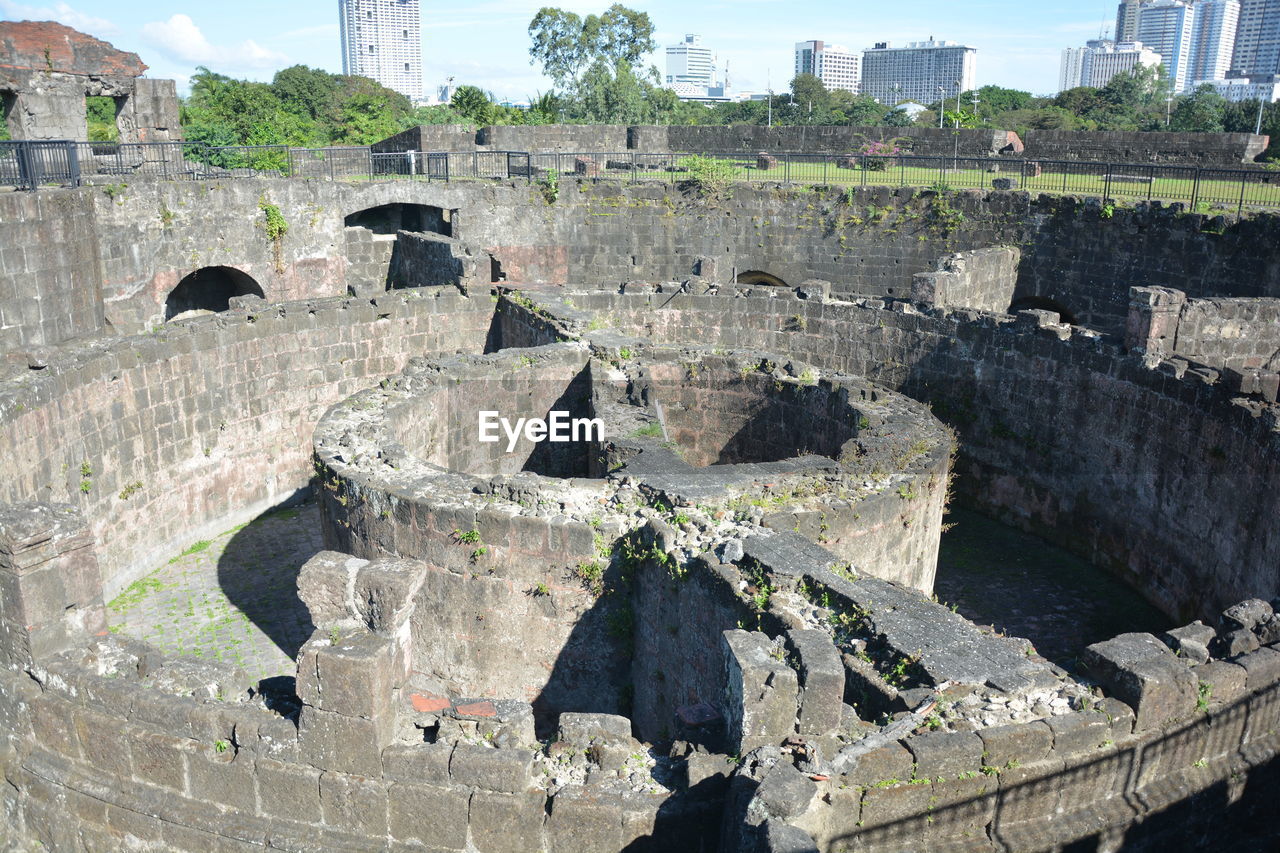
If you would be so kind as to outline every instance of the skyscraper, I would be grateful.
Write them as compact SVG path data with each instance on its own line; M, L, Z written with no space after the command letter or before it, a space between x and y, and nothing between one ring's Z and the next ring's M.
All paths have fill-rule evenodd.
M808 73L820 78L828 90L841 89L856 93L859 89L860 56L849 51L845 48L818 40L811 40L795 44L795 74Z
M1232 76L1280 75L1280 0L1242 0L1232 67Z
M905 48L894 48L885 42L863 52L861 91L883 104L892 105L909 100L924 104L936 102L944 95L954 97L960 92L974 89L976 74L976 49L951 42L930 40L926 42L909 43Z
M1119 3L1114 36L1114 41L1118 43L1132 42L1136 38L1138 17L1138 9L1145 0L1123 0Z
M1090 47L1068 48L1063 50L1060 69L1059 92L1083 86L1083 75L1084 63Z
M1196 10L1185 0L1153 0L1139 8L1138 16L1137 39L1160 55L1169 81L1175 92L1185 92L1190 82L1191 49Z
M422 101L423 95L419 0L339 0L340 26L344 74L368 77L416 101Z
M1239 0L1198 0L1195 6L1190 66L1187 82L1190 89L1200 81L1224 79L1230 69L1235 45L1240 8Z

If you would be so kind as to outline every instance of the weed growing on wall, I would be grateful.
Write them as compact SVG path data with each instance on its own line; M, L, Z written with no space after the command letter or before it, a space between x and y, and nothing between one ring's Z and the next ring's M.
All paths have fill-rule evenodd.
M550 170L542 177L538 179L537 184L540 193L548 205L554 204L558 200L559 194L559 172L556 170Z
M269 202L264 196L259 202L259 209L263 212L264 218L263 228L269 241L273 247L276 270L280 273L284 272L281 252L283 239L289 228L288 223L277 206Z
M719 198L724 196L735 177L736 169L731 163L713 158L694 155L681 159L677 165L687 173L686 185L703 198Z

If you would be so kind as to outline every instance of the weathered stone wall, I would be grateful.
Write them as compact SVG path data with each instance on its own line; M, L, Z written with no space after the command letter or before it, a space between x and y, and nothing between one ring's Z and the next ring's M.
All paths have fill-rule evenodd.
M79 193L11 193L0 199L0 353L99 334L104 327L99 250L96 229L81 226L94 218L91 199Z
M482 127L476 135L477 145L496 151L584 153L598 152L609 153L626 151L628 147L628 127L621 125L549 125L539 126L505 125Z
M1009 246L1022 251L1013 299L1036 296L1058 303L1077 323L1117 334L1124 329L1130 286L1173 286L1196 298L1280 296L1280 218L1263 215L1232 223L1158 207L1119 208L1107 219L1098 203L1014 193L961 192L943 201L911 189L855 188L852 193L737 185L726 200L701 201L663 184L629 185L564 180L554 205L529 186L392 182L367 184L274 180L179 183L143 182L116 189L86 188L57 194L58 202L29 202L16 193L0 200L7 244L0 272L0 312L23 319L9 340L49 343L102 328L86 315L88 295L101 288L103 315L117 333L140 331L163 319L165 298L183 277L206 266L231 266L253 276L270 301L342 295L350 286L344 217L382 204L417 203L454 211L453 236L474 259L476 284L497 276L511 283L613 285L630 280L686 280L708 259L716 281L728 283L734 274L766 273L794 286L813 276L831 281L836 295L908 296L915 273L936 271L938 257L963 249ZM75 233L75 258L95 253L102 277L88 277L88 258L78 264L72 300L47 301L44 320L24 304L31 276L53 261L25 247L56 239L60 233ZM261 202L276 205L290 228L277 245L266 238ZM25 210L32 203L51 211L71 206L56 222Z
M102 553L102 573L109 596L152 566L200 538L210 537L307 487L312 472L308 451L310 431L327 405L401 368L409 357L429 352L483 349L494 307L487 297L469 301L451 290L438 294L385 296L374 303L337 299L297 303L182 322L156 334L66 348L48 357L47 368L8 380L0 388L0 434L8 451L0 462L4 501L24 501L34 497L71 502L87 516L98 541L111 543Z
M1033 531L1122 575L1167 613L1208 615L1243 597L1274 594L1280 542L1263 520L1276 513L1280 463L1275 414L1257 402L1233 403L1234 391L1209 371L1191 371L1167 362L1149 370L1138 355L1125 356L1090 332L1047 324L1051 318L1027 312L1015 320L962 311L918 313L873 302L862 304L778 298L782 293L743 288L744 296L671 294L590 297L593 309L610 316L620 329L666 342L696 338L713 346L783 348L821 367L862 375L930 403L935 413L959 431L959 496L1011 524ZM804 331L791 331L796 313L808 319ZM1152 430L1151 423L1176 425L1176 429Z
M1097 132L1030 130L1025 135L1024 158L1030 160L1075 160L1114 163L1175 165L1230 168L1253 162L1269 146L1269 137L1245 133L1183 133Z
M839 155L857 153L869 142L890 142L900 139L899 147L906 153L918 156L949 156L955 154L958 140L960 157L988 157L997 155L1014 144L1017 136L1007 131L968 129L959 130L915 127L901 128L872 126L768 127L749 125L717 126L673 126L666 128L667 150L678 152L738 153L785 152Z
M1016 290L1020 252L1017 248L999 247L949 255L940 260L937 272L915 274L912 281L911 301L918 305L934 307L971 308L979 310L1002 313L1010 307Z

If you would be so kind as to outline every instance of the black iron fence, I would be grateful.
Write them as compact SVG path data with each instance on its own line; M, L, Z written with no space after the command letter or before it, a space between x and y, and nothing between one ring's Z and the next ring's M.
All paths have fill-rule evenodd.
M415 180L434 181L497 180L550 181L568 177L678 183L692 180L777 182L821 185L934 187L939 189L1004 188L1048 193L1098 196L1113 202L1146 199L1185 203L1194 210L1280 209L1280 171L1200 168L1190 166L901 155L893 156L768 153L651 154L632 152L529 153L500 151L375 153L368 147L295 148L286 146L211 146L193 142L117 143L16 141L0 143L0 184L31 190L44 186L74 186L88 179L96 183L142 177L179 180L255 177L282 177L339 180Z

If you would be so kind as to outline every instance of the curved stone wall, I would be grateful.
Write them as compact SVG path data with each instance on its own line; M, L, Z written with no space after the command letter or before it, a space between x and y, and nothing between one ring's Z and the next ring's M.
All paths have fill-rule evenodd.
M1271 596L1280 585L1280 537L1266 520L1280 512L1280 446L1274 409L1259 398L1235 397L1214 371L1166 361L1148 367L1138 355L1126 355L1089 330L1053 324L1051 315L1033 312L1011 317L963 311L920 313L902 303L802 299L788 292L743 288L718 294L572 294L583 324L594 314L607 317L624 333L645 334L660 342L696 338L724 347L784 348L820 367L862 375L930 403L935 413L959 431L960 496L1005 521L1041 535L1121 574L1158 606L1173 615L1208 616L1244 596ZM795 317L804 319L805 329L795 330Z
M70 502L84 513L96 538L107 597L196 540L211 537L306 489L311 476L307 436L327 405L396 370L414 355L459 349L481 352L488 334L494 307L487 298L468 300L453 290L386 296L374 302L334 299L260 307L171 324L155 334L99 341L58 351L40 369L28 369L0 385L0 439L8 450L0 461L0 499L16 503L34 499Z

